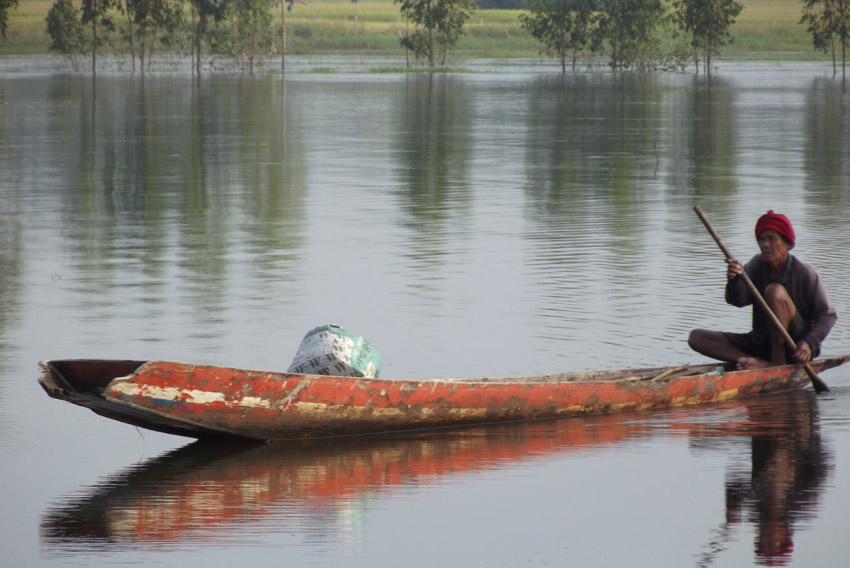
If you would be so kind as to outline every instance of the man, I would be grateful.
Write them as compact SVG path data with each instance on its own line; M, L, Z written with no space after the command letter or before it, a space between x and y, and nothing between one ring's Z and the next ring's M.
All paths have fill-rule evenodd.
M782 334L758 305L753 306L753 329L745 334L696 329L691 332L688 341L690 347L703 355L735 364L738 369L752 369L786 364L790 360L796 363L806 363L819 355L822 343L835 323L837 316L818 273L812 265L789 254L795 243L795 234L788 218L770 210L756 222L755 233L761 253L755 256L744 266L737 259L728 259L726 294L727 303L740 307L756 303L741 273L745 271L779 320L797 344L796 349L788 348Z

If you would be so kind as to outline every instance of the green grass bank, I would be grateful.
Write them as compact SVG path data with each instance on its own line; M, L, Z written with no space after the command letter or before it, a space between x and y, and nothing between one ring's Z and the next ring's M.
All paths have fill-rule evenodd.
M296 4L294 10L286 14L287 30L287 53L297 55L346 54L381 55L404 55L397 34L405 25L393 0L361 0L355 5L349 0L307 0L309 5ZM743 0L744 10L733 27L734 43L723 48L718 59L787 60L824 60L830 57L813 49L811 39L804 26L799 24L803 4L801 0ZM467 33L451 53L451 59L535 57L539 56L539 43L520 26L518 18L521 12L513 10L477 10L467 24ZM6 40L0 40L0 55L32 55L49 53L50 39L46 31L45 17L54 0L20 0L19 6L11 10ZM280 9L273 9L273 16L278 26L281 18Z

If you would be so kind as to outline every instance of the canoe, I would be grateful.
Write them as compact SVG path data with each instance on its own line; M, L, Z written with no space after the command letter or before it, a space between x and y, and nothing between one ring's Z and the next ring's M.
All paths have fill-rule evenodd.
M41 361L40 383L49 396L88 408L102 416L151 430L195 438L237 437L267 440L281 440L369 434L500 422L554 418L706 403L799 389L811 383L805 369L797 364L739 372L721 365L705 365L507 377L419 379L400 380L271 372L161 361L81 360ZM813 361L811 366L817 373L850 362L849 355Z
M394 435L269 442L244 440L195 442L142 462L51 499L52 503L42 512L39 535L42 545L51 553L72 554L84 546L139 546L147 550L158 542L197 546L213 540L271 524L282 534L303 530L297 519L315 514L317 503L329 518L348 527L354 510L374 507L376 496L391 494L395 487L444 485L454 478L515 469L526 461L556 460L566 456L605 452L625 440L648 440L661 434L655 414L634 412L587 416L544 423L509 423L456 430L433 430ZM765 501L805 493L807 498L776 509L776 521L790 527L799 514L813 507L824 490L835 457L817 434L818 422L816 393L806 390L766 397L751 397L664 415L665 432L690 437L689 447L718 450L717 438L753 445L751 460L730 460L725 478L734 481L737 495L729 507L763 506ZM790 478L773 474L777 460L804 465ZM741 515L740 521L764 528L757 515ZM722 419L706 419L709 412ZM776 492L776 484L781 482L783 491ZM724 492L715 494L722 503Z

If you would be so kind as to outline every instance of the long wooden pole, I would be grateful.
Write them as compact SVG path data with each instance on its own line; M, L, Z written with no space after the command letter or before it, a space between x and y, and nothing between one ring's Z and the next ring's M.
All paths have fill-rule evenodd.
M744 270L741 275L753 296L756 302L764 311L774 326L782 335L786 343L796 351L797 344L774 313L748 275ZM729 261L735 259L713 228L699 205L695 205L694 210ZM829 392L829 389L825 382L819 377L807 362L802 364L808 374L814 388L817 393Z

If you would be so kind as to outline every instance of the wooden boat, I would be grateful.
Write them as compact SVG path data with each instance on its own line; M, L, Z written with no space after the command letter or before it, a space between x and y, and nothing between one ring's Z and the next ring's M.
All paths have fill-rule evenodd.
M42 361L40 383L49 396L89 408L106 417L151 430L197 438L232 437L274 440L383 433L408 430L605 413L696 404L789 391L811 384L803 366L789 365L746 371L731 370L721 365L707 365L508 377L459 378L399 380L268 372L158 361L82 360ZM814 372L825 371L850 361L850 355L811 362Z
M211 542L220 537L244 532L238 525L274 524L275 529L287 532L304 529L288 525L294 519L315 513L317 505L341 523L350 523L352 508L375 507L374 499L391 493L400 486L445 484L454 478L518 468L521 463L583 454L590 448L596 453L612 450L625 440L646 440L672 432L691 438L687 445L720 451L715 439L748 441L753 445L751 475L742 460L730 463L726 478L735 480L745 504L762 508L772 503L782 526L792 526L793 518L814 506L831 472L832 456L817 434L817 396L810 390L719 403L664 415L664 423L670 426L662 433L652 411L589 416L551 422L510 423L453 430L418 431L389 437L369 436L269 442L238 439L228 441L196 441L103 478L52 499L52 504L42 513L39 534L42 544L53 553L78 552L81 545L132 546L150 547L162 542L200 546L199 537ZM807 464L805 468L793 468L795 482L773 471L777 460L790 461ZM758 514L742 516L761 528ZM723 420L705 420L706 413L719 413ZM729 507L742 507L738 499ZM806 499L793 498L803 492Z

